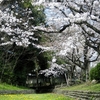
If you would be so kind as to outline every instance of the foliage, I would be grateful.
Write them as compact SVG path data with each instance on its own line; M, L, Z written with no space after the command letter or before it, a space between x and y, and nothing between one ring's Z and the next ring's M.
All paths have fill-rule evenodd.
M35 25L40 25L40 23L44 23L45 21L45 16L43 12L44 7L42 5L38 6L39 5L34 6L30 3L33 2L31 0L27 1L29 0L24 0L23 5L22 3L23 7L28 8L30 8L32 12L31 16L29 17L34 17L35 20L29 20L33 22L30 23L33 23Z
M4 99L9 100L22 100L20 99L27 100L75 100L69 97L63 96L65 95L61 95L50 93L47 94L27 94L23 95L25 94L13 95L0 95L0 97L2 100L6 100Z
M94 80L100 81L100 63L98 63L95 67L90 70L90 76L91 80L96 79Z
M61 65L59 64L66 64L66 60L62 58L58 57L57 58L57 62L56 60L57 64Z
M95 75L96 71L95 73L96 69L97 68L92 68L90 71L90 78L91 80L95 79Z
M43 70L50 67L50 66L48 62L49 61L51 61L52 57L52 52L48 51L46 52L44 52L38 55L38 57L37 57L39 61L39 66L43 66L40 68Z

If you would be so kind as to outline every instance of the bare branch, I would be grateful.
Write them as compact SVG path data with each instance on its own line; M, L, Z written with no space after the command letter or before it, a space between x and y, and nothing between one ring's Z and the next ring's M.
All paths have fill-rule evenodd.
M64 11L60 9L56 6L54 6L55 8L62 12L62 14L66 17L68 17Z

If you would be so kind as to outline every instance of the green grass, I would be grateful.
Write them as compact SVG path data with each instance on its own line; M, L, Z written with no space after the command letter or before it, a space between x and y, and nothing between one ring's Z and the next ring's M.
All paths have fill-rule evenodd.
M19 87L11 85L9 85L5 83L0 83L0 90L16 90L27 89L24 87Z
M48 93L46 94L27 94L23 95L25 94L13 95L0 95L0 100L76 100L69 97L63 96L65 95L60 95L52 93Z
M2 95L1 93L0 97L0 100L75 100L75 99L62 95L51 93L47 93L43 94L10 94ZM7 83L0 83L0 90L19 90L26 89L28 88L18 87L14 86L6 84Z
M73 86L60 88L64 90L77 91L100 91L100 84L93 84L89 83L85 83L84 84Z

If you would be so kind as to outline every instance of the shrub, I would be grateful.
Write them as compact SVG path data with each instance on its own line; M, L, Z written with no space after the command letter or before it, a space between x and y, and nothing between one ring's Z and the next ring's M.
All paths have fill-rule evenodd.
M95 68L92 68L90 71L90 79L92 80L96 78L94 78L95 74Z
M100 63L98 63L95 67L90 70L90 78L91 80L96 79L94 80L100 81Z

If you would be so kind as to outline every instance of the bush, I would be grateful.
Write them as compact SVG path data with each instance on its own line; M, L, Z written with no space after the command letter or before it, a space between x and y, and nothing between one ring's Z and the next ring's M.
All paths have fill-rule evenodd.
M92 80L96 78L94 78L95 76L95 69L97 68L92 68L90 71L90 79Z
M100 81L100 63L98 63L95 67L90 70L90 78L91 80L96 79L94 80Z

